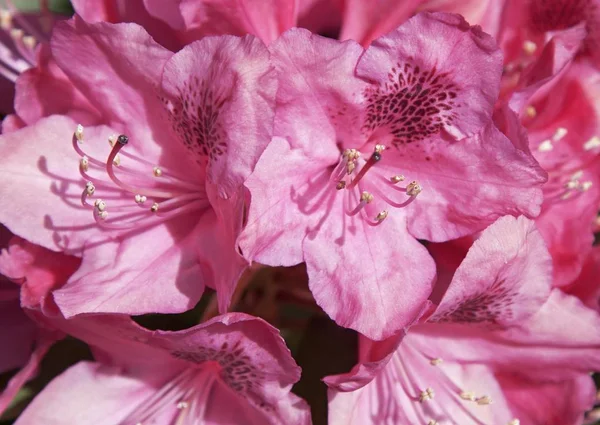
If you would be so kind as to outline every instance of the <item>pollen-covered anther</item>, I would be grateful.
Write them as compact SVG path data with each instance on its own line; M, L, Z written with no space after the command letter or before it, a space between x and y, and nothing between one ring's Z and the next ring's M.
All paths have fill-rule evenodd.
M516 418L515 418L510 421L509 421L507 425L520 425L520 420Z
M162 176L162 171L158 166L154 166L156 167L153 167L153 174L155 177L159 177Z
M78 124L75 131L75 136L78 142L83 142L84 134L84 127L80 124Z
M355 169L356 167L356 163L354 162L348 162L346 166L346 173L349 175L351 175Z
M390 176L390 181L395 184L401 182L405 180L405 177L402 175L395 175L391 177Z
M530 105L526 107L525 112L528 118L535 118L537 114L537 110L532 106Z
M15 28L12 28L10 31L10 35L12 39L17 41L21 40L24 36L25 34L23 30Z
M111 148L116 144L118 135L112 135L108 137L108 142Z
M530 40L525 40L522 46L524 52L529 55L533 55L536 51L538 46L537 45L536 43Z
M537 150L541 152L547 152L552 151L554 147L551 140L550 139L546 139L539 144Z
M36 47L37 43L37 42L36 38L30 35L27 35L23 37L23 44L30 49L34 49Z
M435 394L432 388L428 387L423 392L422 390L419 396L419 400L420 402L424 402L433 399L435 396Z
M187 409L185 408L189 407L189 403L185 401L181 401L177 403L176 407L180 410Z
M374 198L374 196L368 192L367 191L363 191L365 192L362 192L360 200L362 201L360 202L364 202L368 204L372 202Z
M104 212L106 209L106 202L100 199L97 199L94 203L94 205L97 211L102 212Z
M116 166L120 166L121 162L120 156L118 155L117 154L113 160L113 164Z
M343 181L339 181L336 185L336 189L339 190L343 190L346 186L346 182L342 180Z
M416 197L422 191L422 187L420 185L417 181L413 181L408 184L408 185L406 189L406 194L412 197Z
M587 151L600 147L600 137L596 136L594 136L584 143L583 148Z
M559 141L563 138L568 134L568 130L565 128L561 127L557 128L557 129L552 137L552 140L555 142Z
M80 167L82 171L87 172L89 169L89 160L87 156L83 156L80 160Z
M468 391L464 391L459 394L459 395L461 399L468 401L474 401L476 400L476 396L474 392Z
M376 221L379 222L383 221L388 215L388 211L386 210L382 210L380 213L379 212L375 218Z
M93 183L94 182L88 181L86 184L86 192L87 196L92 196L95 192L95 187Z
M437 366L443 362L444 361L440 358L435 358L430 360L430 364L434 366Z
M478 405L488 405L492 403L492 401L491 397L490 397L486 395L479 397L475 400Z
M374 148L374 152L377 153L381 153L387 148L384 145L380 144L376 144Z
M147 197L140 194L136 194L134 198L136 203L138 204L142 204L146 202L147 198Z
M157 212L159 208L159 204L155 202L155 204L154 202L152 206L151 205L150 211L154 213L155 212Z
M9 31L12 27L12 21L13 17L11 12L10 11L5 9L1 9L0 12L0 27L1 29Z

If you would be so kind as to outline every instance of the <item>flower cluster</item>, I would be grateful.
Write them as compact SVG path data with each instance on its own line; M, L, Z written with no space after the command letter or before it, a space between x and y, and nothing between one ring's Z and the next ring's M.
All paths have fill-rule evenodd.
M592 372L600 370L600 251L593 242L600 225L600 0L169 0L72 0L73 17L52 15L43 0L40 15L23 14L10 0L0 10L0 69L4 118L0 138L0 314L2 318L0 372L15 371L0 396L0 414L8 410L37 372L49 349L67 336L83 341L92 353L53 378L19 413L15 424L194 425L303 425L325 423L316 406L327 403L327 423L334 425L579 425L600 418ZM334 353L307 345L302 356L296 342L319 331L288 316L307 316L344 331L355 340ZM342 350L352 359L353 367L318 367L322 383L305 381L299 363L331 365ZM191 310L195 318L174 331L147 326L147 318L180 317Z

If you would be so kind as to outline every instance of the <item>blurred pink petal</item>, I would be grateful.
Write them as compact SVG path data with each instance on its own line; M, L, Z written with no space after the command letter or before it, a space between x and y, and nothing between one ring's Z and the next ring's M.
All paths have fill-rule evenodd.
M84 416L87 421L109 424L164 423L177 420L182 424L192 424L199 420L209 424L231 423L305 425L311 423L307 404L289 392L292 384L299 379L300 372L277 330L260 319L237 313L217 317L197 327L178 332L147 331L123 316L89 316L68 320L40 318L106 352L114 368L85 362L74 366L46 387L19 418L16 424L47 423L58 420L63 424L79 424ZM93 409L80 410L91 403Z

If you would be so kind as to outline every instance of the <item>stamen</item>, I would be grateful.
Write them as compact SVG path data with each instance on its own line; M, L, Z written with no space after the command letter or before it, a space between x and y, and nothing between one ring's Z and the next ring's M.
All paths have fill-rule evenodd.
M371 167L381 160L382 157L381 152L386 148L382 145L376 145L373 153L359 172L358 174L352 181L348 187L348 189L354 188L363 177L364 177Z
M556 130L556 131L552 138L553 141L555 142L559 141L563 138L568 134L568 130L566 128L560 127Z
M390 178L390 181L394 184L401 182L405 180L405 177L402 175L395 175Z
M438 422L435 420L430 420L427 425L438 425Z
M459 394L459 395L461 399L468 401L474 401L476 400L476 396L474 392L468 391L464 391Z
M386 210L384 210L379 213L378 214L375 219L378 222L380 222L384 220L388 215L388 211Z
M537 114L536 108L530 105L528 106L527 106L525 110L526 114L529 118L534 118Z
M12 13L8 10L4 9L0 9L0 28L4 30L9 31L12 27L12 23L13 19Z
M134 198L135 202L138 204L142 204L146 202L147 198L148 197L138 194L136 194Z
M36 47L37 43L37 40L32 36L28 35L23 37L22 41L25 46L32 50Z
M507 425L520 425L520 420L516 418L509 421Z
M433 358L435 359L431 359L430 362L431 365L436 366L442 363L444 361L440 358Z
M78 142L83 142L84 134L84 127L80 124L78 124L75 132L75 136Z
M553 150L553 148L552 141L549 139L545 139L547 140L542 141L538 147L538 151L543 152L548 152Z
M596 136L594 136L584 143L584 150L588 151L598 147L600 147L600 137Z
M155 212L157 212L159 208L159 204L155 202L154 202L150 209L150 211L154 213Z
M162 171L159 167L155 166L153 169L153 174L155 177L159 177L162 176Z
M16 28L12 28L9 32L11 37L14 41L18 41L22 39L25 34L23 30Z
M480 397L475 400L478 405L488 405L492 403L492 401L491 397L485 395L481 397Z
M421 392L419 396L419 401L422 403L426 401L431 400L434 398L435 394L432 388L429 387L425 389L427 390L421 391Z
M411 196L412 197L416 197L422 190L422 188L417 181L413 181L407 186L406 191L407 195Z
M189 407L189 403L185 401L181 401L177 403L176 408L182 410L180 409L184 409L188 407Z
M536 52L537 48L537 44L534 42L530 40L525 40L522 47L524 52L529 55L532 55Z
M347 214L350 216L353 216L357 214L368 204L372 202L374 198L373 195L366 191L361 194L360 203L352 210L348 212L347 210Z
M89 160L87 156L83 156L80 161L80 169L85 172L87 172L89 169Z

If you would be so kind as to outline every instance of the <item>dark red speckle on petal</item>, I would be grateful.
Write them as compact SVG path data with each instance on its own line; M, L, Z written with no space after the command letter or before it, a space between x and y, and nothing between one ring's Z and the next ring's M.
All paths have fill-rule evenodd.
M410 63L398 63L388 74L388 81L384 83L370 86L364 93L368 103L366 119L362 131L372 132L380 128L387 128L392 136L392 144L397 147L401 145L425 139L429 136L437 133L445 126L450 126L456 115L455 111L459 106L456 101L459 87L450 79L450 72L438 72L436 68L426 69Z
M186 147L197 156L197 162L202 163L208 158L212 161L227 152L227 147L224 127L220 119L222 109L226 102L226 97L220 95L213 90L206 81L201 81L196 77L187 82L174 100L163 99L172 126Z

